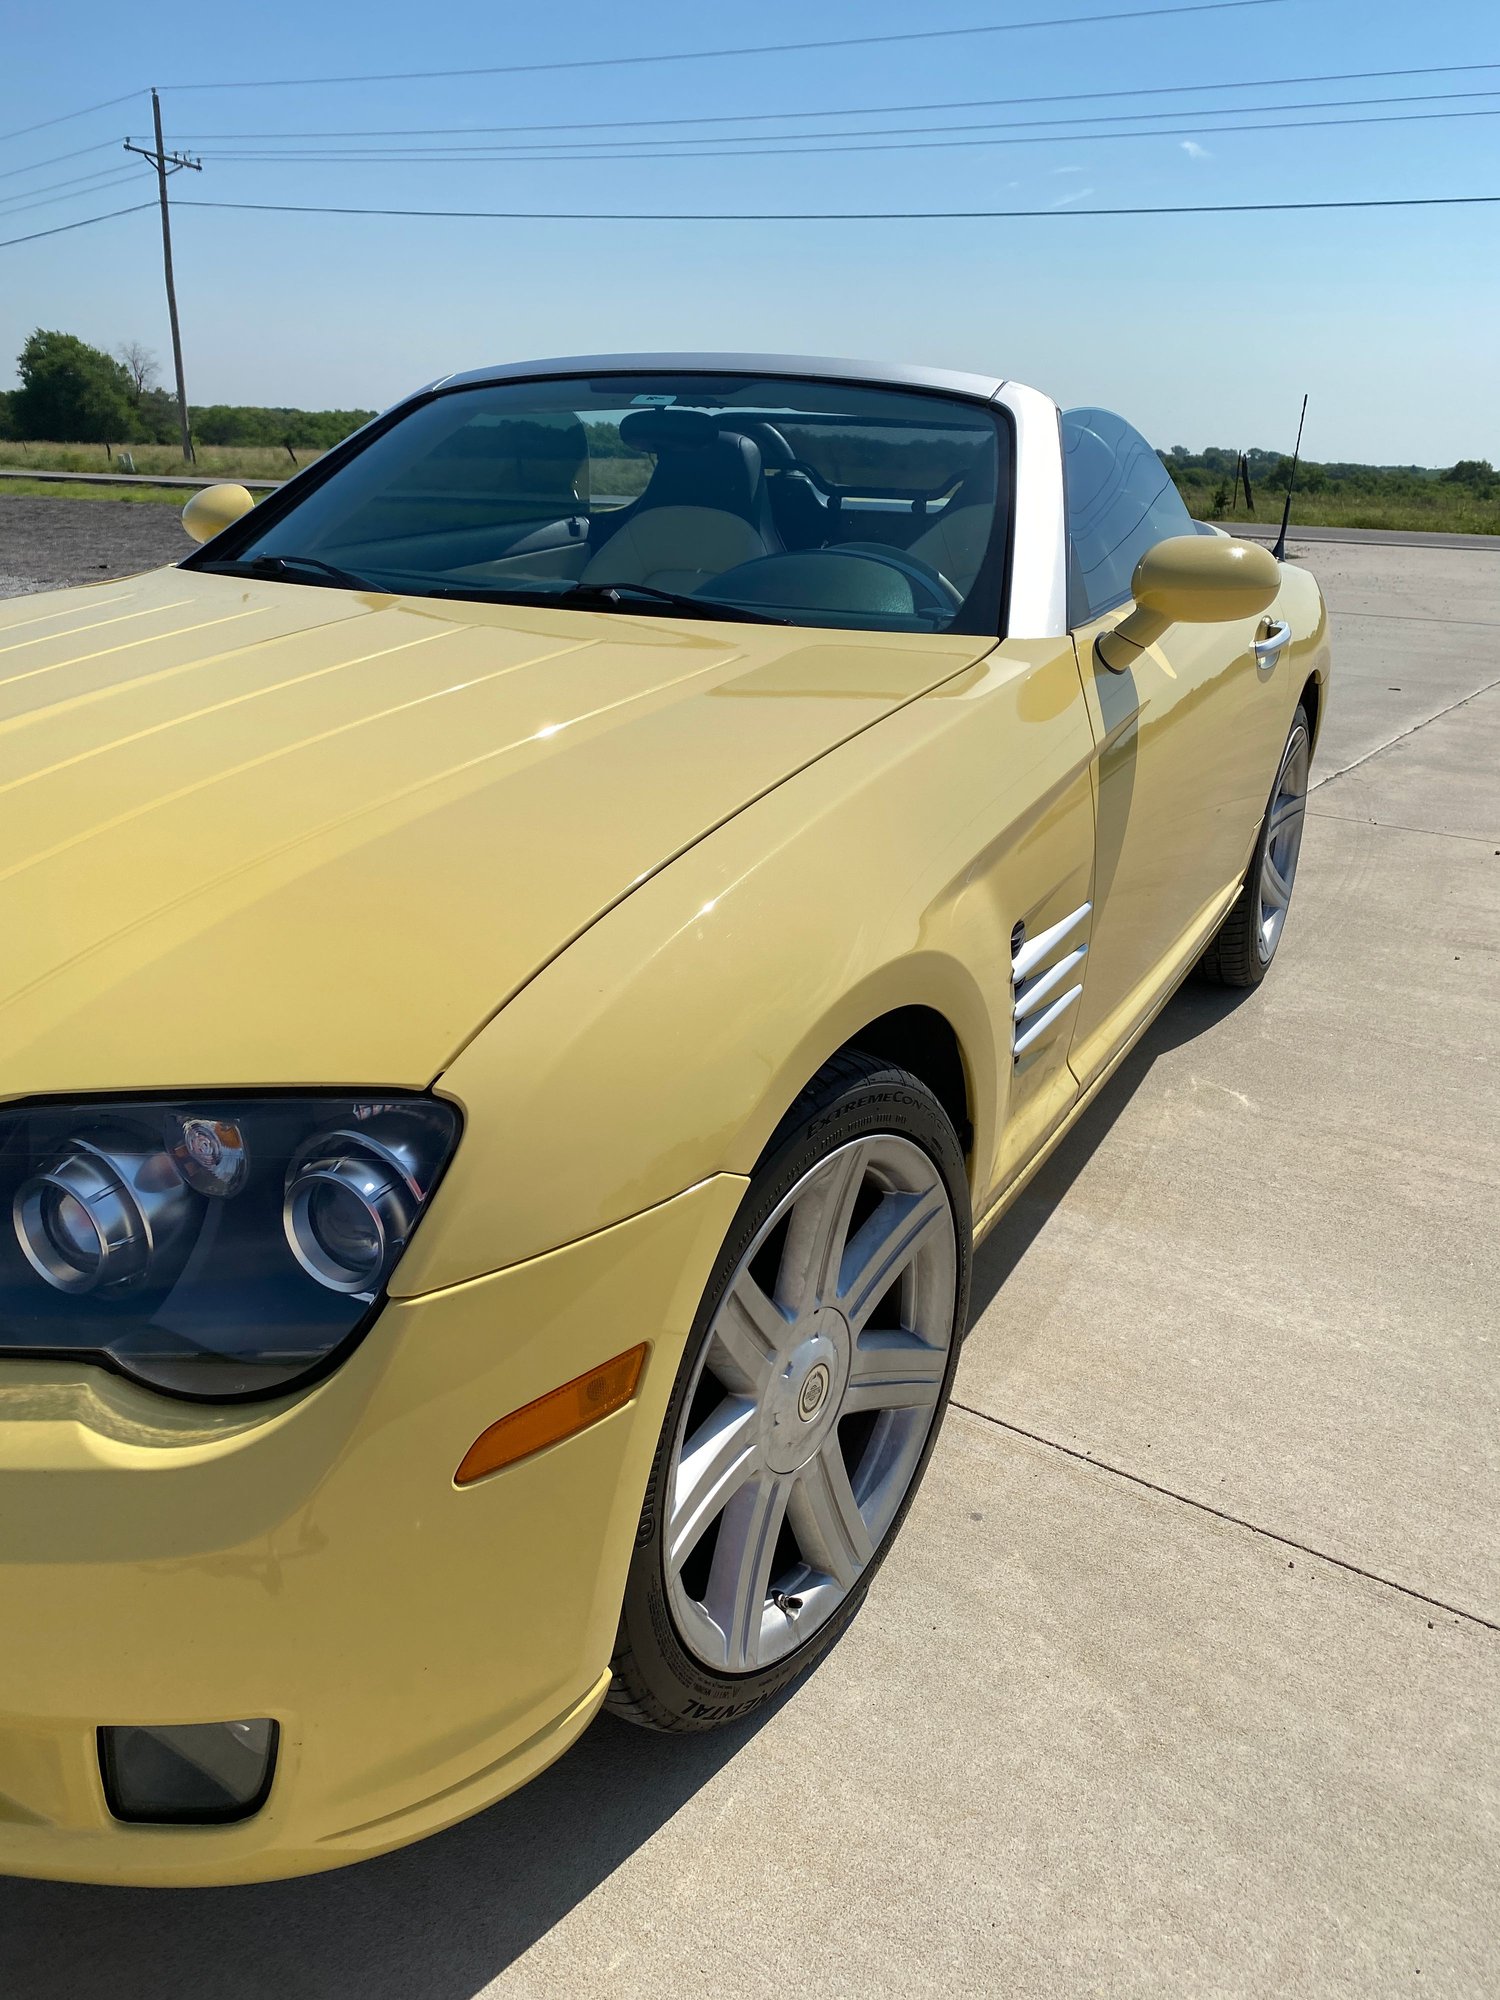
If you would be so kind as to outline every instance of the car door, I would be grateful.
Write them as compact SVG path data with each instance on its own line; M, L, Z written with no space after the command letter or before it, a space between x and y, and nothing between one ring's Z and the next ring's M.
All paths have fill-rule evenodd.
M1096 740L1096 868L1088 972L1074 1027L1069 1063L1084 1087L1099 1073L1211 933L1243 874L1274 771L1281 704L1264 687L1280 656L1261 669L1254 647L1261 620L1173 626L1123 673L1108 668L1095 643L1131 611L1130 583L1137 562L1148 549L1167 537L1213 531L1196 528L1156 452L1135 429L1110 412L1086 407L1062 416L1069 569L1069 620Z

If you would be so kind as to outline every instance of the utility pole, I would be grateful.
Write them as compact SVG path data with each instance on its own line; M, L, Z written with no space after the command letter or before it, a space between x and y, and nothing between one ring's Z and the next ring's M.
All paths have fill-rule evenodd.
M147 159L157 172L159 190L165 281L170 323L183 459L188 463L195 462L191 438L173 268L167 183L169 174L184 169L201 171L201 161L188 155L165 152L158 91L151 90L154 126L155 151L125 142L125 149Z

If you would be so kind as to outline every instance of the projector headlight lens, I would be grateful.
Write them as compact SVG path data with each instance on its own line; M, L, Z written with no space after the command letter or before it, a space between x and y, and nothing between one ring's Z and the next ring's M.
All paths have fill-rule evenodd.
M399 1116L379 1114L363 1128L319 1134L294 1160L288 1174L283 1224L293 1253L311 1277L334 1291L357 1292L367 1289L406 1243L421 1207L422 1160Z
M276 1393L328 1367L369 1321L458 1140L454 1107L427 1096L373 1100L306 1098L53 1104L0 1109L0 1217L8 1208L13 1228L0 1234L0 1353L83 1355L171 1393L215 1400Z
M125 1127L102 1126L95 1134L74 1136L16 1190L11 1207L20 1248L37 1274L58 1291L81 1294L138 1283L190 1226L197 1206L161 1145Z

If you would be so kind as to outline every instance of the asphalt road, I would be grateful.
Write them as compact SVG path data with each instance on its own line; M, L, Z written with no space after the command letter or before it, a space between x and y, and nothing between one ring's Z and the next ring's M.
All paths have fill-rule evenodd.
M332 1876L261 1888L167 1894L0 1881L0 1989L9 1999L474 2000L474 1996L852 1995L1045 1996L1492 1996L1500 1985L1500 1000L1500 556L1467 551L1313 549L1334 613L1338 682L1320 749L1296 900L1274 975L1247 999L1186 989L979 1256L975 1323L929 1479L860 1619L810 1680L759 1723L713 1738L656 1739L606 1719L534 1786L417 1848Z
M1423 548L1491 552L1500 551L1500 536L1431 533L1411 530L1366 529L1346 527L1300 527L1294 522L1288 534L1288 554L1295 561L1299 545L1309 549L1322 544ZM1279 524L1238 524L1224 523L1231 533L1242 537L1274 543L1279 533Z

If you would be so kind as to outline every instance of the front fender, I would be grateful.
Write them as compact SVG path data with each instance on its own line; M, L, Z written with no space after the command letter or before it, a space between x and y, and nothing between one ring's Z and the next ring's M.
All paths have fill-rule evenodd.
M970 1095L976 1204L987 1193L1010 1076L1010 927L1037 909L1037 879L1072 909L1090 895L1092 828L1088 770L1093 748L1071 647L1043 640L1012 645L808 767L640 887L534 979L465 1048L437 1084L465 1108L465 1140L391 1288L406 1297L494 1270L610 1225L716 1173L748 1174L784 1111L828 1056L887 1011L920 1004L944 1015L960 1044Z
M1331 664L1327 611L1321 589L1311 573L1295 565L1284 563L1275 612L1291 625L1293 635L1289 681L1293 695L1300 693L1310 679L1316 683L1317 693L1312 732L1315 753L1326 713Z

